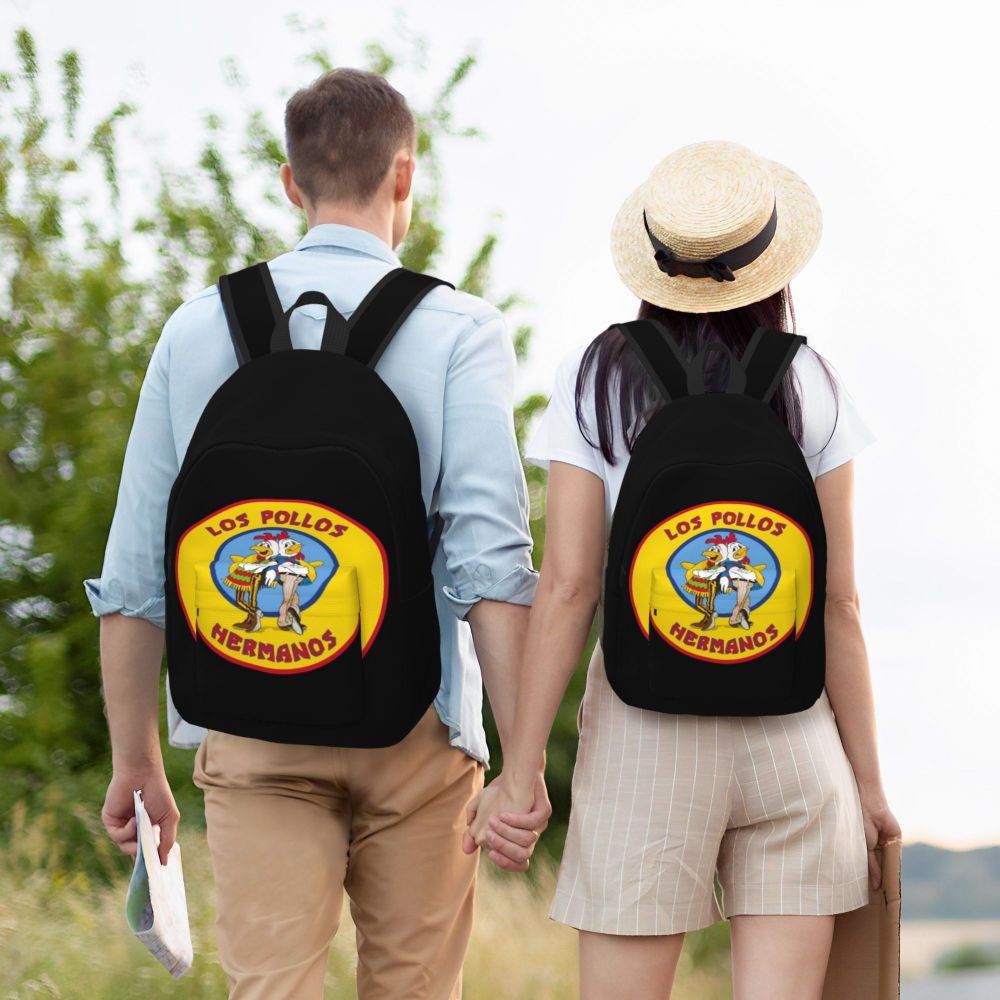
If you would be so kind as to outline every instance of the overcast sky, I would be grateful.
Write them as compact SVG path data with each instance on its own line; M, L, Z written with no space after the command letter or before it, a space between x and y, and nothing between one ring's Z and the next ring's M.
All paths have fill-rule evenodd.
M445 166L447 252L438 273L455 279L480 234L491 225L502 234L495 271L495 292L517 291L529 301L521 316L536 327L532 356L522 375L523 390L547 390L553 367L568 350L635 310L635 302L618 280L608 252L609 225L620 202L672 148L703 139L733 139L793 168L814 188L825 214L820 249L793 284L799 331L838 368L879 441L858 459L858 560L865 626L871 653L886 786L907 838L964 846L1000 841L1000 804L997 800L1000 594L993 557L1000 552L995 376L1000 368L996 305L999 227L995 35L983 29L979 5L890 3L643 3L408 0L405 23L428 40L426 77L403 73L395 82L417 102L463 52L474 50L480 64L455 101L460 121L482 127L484 140L448 144ZM393 5L350 1L300 5L254 0L210 4L181 0L158 6L102 0L81 4L0 0L0 53L9 67L12 29L23 23L35 32L46 64L71 45L83 55L88 107L96 113L124 95L140 104L142 131L160 138L148 147L179 166L196 156L203 112L261 105L277 130L285 96L316 73L301 57L315 43L328 46L339 64L361 64L366 41L391 39L397 17ZM220 61L235 56L247 81L241 95L224 87ZM326 24L304 36L286 27L288 16L303 9ZM125 175L125 203L140 208L148 190Z

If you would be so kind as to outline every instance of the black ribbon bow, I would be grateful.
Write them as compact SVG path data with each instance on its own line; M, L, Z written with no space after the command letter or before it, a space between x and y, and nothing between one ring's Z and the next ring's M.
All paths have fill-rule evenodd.
M735 276L724 260L719 258L703 261L684 260L677 257L669 247L657 238L650 228L646 214L644 210L643 219L647 234L654 249L654 258L660 271L671 277L682 275L693 277L711 277L717 281L735 281Z
M650 227L644 209L643 220L647 234L654 251L654 259L660 271L671 277L682 275L697 278L710 277L719 282L736 280L734 270L744 266L759 257L770 243L776 230L777 212L776 202L770 219L763 229L748 242L710 260L698 261L678 258L670 248L655 236Z

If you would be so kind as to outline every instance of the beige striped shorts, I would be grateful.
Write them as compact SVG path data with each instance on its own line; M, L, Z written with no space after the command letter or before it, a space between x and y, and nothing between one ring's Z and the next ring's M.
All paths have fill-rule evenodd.
M572 786L572 804L569 828L550 917L581 930L627 935L659 935L695 930L736 914L835 914L867 904L867 854L858 792L826 692L806 711L778 716L722 717L667 714L628 706L610 689L599 644L592 658L578 718L580 739ZM721 911L714 890L715 875L723 892Z

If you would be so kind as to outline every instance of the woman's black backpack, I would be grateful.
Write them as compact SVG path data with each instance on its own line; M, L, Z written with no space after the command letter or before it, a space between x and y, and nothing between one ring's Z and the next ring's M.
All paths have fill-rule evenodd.
M375 285L347 323L322 292L308 291L283 312L266 263L220 278L219 288L239 366L208 402L192 437L169 499L165 543L167 660L172 697L181 716L195 725L275 742L358 747L388 746L404 738L433 701L440 684L439 630L431 572L428 516L422 499L418 449L412 426L399 401L373 367L412 309L440 280L399 268ZM289 333L290 313L304 304L322 304L327 310L321 350L293 350Z
M706 715L762 715L798 712L812 705L823 690L825 670L824 624L826 540L818 498L800 446L768 403L805 338L759 327L739 361L722 345L712 345L730 355L726 391L705 392L705 350L688 363L664 326L644 319L620 326L666 403L653 415L636 440L613 516L604 591L603 651L608 680L621 699L634 706L666 712Z

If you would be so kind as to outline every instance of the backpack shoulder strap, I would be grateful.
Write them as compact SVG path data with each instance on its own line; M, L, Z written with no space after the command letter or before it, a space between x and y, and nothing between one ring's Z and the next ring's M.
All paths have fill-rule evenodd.
M754 332L744 351L740 362L746 374L745 394L753 397L767 404L776 391L793 360L798 349L807 342L804 336L758 327Z
M636 354L659 391L667 402L689 394L689 367L681 354L679 346L663 325L657 321L646 319L617 324L629 346Z
M263 262L219 278L218 285L222 303L238 363L241 366L270 352L272 332L277 322L284 315L267 263Z
M384 276L368 293L352 315L349 322L349 335L346 355L369 367L373 368L399 329L426 294L439 285L455 287L442 279L398 267Z

